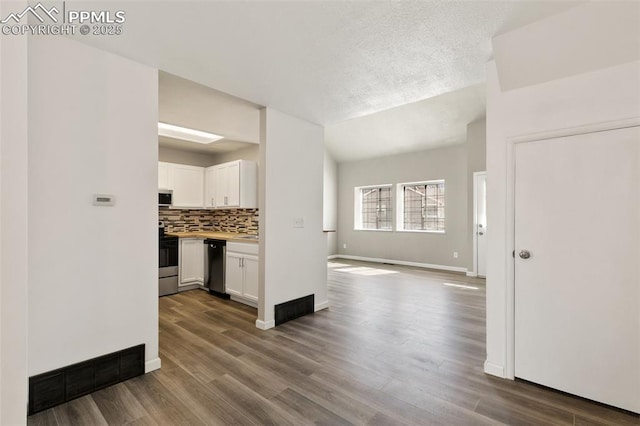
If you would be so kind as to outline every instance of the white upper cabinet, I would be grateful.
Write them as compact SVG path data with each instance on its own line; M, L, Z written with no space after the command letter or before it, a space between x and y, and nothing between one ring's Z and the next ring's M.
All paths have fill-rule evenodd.
M210 167L207 170L206 188L205 192L208 196L206 207L227 208L257 208L257 166L255 162L243 160L239 160ZM213 199L215 205L210 205Z
M241 189L241 166L239 161L237 162L231 163L226 167L227 189L226 195L227 197L225 205L232 206L236 206L240 207ZM245 174L244 178L247 179L251 176L248 176L246 170L249 166L244 166Z
M215 177L216 169L213 167L209 167L205 169L205 188L204 203L204 207L209 208L214 208L216 205L216 175Z
M202 208L204 204L204 175L205 169L201 167L162 162L158 162L158 189L173 189L172 207L179 208Z
M213 166L215 179L214 183L216 194L217 195L215 208L216 207L226 206L227 204L228 194L227 196L228 179L225 166L222 165L218 166Z
M195 166L175 164L171 164L172 184L173 196L173 207L178 208L202 208L204 204L204 168Z
M158 189L173 189L172 168L172 164L163 162L158 162Z
M173 189L173 208L257 208L257 166L255 162L243 160L235 161L205 168L201 167L162 162L158 162L158 189Z

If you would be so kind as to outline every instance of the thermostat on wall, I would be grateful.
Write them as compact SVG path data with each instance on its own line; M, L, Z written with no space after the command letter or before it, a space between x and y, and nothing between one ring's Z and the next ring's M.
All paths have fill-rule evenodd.
M115 203L115 198L113 195L95 194L93 196L93 205L96 206L113 206Z

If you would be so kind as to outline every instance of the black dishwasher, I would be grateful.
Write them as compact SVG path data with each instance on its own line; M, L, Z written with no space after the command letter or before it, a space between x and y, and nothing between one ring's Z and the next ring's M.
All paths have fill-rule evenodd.
M229 297L226 293L225 282L226 240L210 239L205 239L203 244L207 245L207 260L208 276L205 285L210 294L220 297L229 298Z

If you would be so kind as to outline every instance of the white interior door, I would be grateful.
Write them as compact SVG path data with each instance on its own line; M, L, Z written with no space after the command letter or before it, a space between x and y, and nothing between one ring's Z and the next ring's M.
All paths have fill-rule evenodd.
M636 127L518 144L515 149L515 373L517 377L635 412L640 412L640 217L639 202L640 128Z
M475 207L474 218L474 222L476 237L475 239L476 243L475 251L476 261L476 272L478 276L486 277L486 262L487 240L486 200L486 173L476 173L474 176L474 203Z

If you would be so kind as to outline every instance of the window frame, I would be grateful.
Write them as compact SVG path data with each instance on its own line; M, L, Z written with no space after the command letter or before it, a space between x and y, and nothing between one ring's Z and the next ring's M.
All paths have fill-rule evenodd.
M398 183L396 186L396 231L399 232L416 233L439 234L446 234L447 224L447 192L445 179L435 179L433 180L429 180L413 182ZM404 224L404 190L406 186L428 185L431 184L444 184L444 201L445 199L444 208L444 230L411 229L405 229Z
M393 197L394 197L393 184L380 184L376 185L372 185L358 186L354 188L354 231L394 232L394 217L395 211L393 211L394 202ZM361 191L364 189L373 189L376 188L389 188L390 196L391 200L390 204L391 212L390 229L376 228L363 228L362 221L362 206Z

